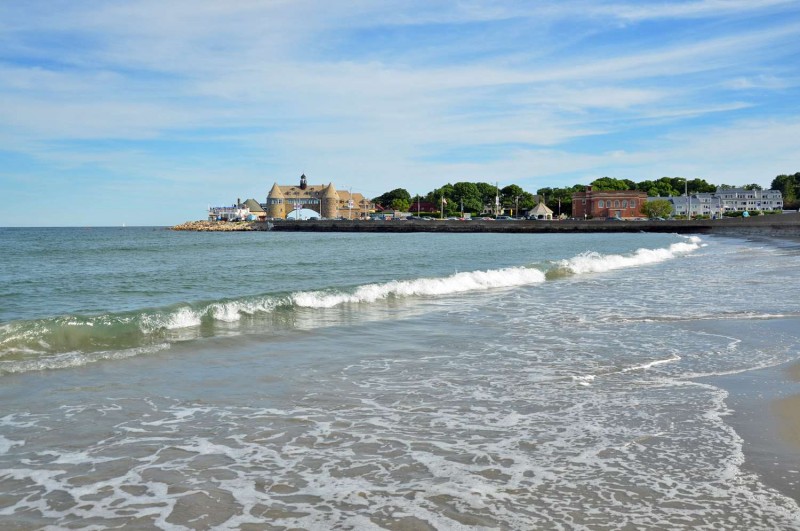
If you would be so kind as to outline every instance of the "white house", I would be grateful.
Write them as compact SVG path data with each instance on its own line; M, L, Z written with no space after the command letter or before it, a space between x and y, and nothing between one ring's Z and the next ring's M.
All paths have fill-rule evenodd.
M782 193L778 190L750 190L742 188L723 189L719 188L713 193L700 193L687 196L655 197L649 197L648 201L660 199L669 201L673 205L672 216L685 216L689 214L693 217L699 216L720 217L726 212L743 211L749 211L753 212L762 211L782 210L783 206Z

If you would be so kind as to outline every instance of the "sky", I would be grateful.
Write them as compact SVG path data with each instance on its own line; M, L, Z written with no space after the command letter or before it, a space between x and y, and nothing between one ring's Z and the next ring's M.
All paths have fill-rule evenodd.
M310 184L327 184L373 197L399 187L422 195L449 182L477 181L520 186L533 194L539 188L587 184L602 175L639 181L667 176L702 178L714 184L769 186L775 175L800 172L800 0L575 1L301 0L133 0L122 2L83 0L30 0L0 2L0 200L0 226L79 226L170 225L206 217L208 205L226 205L252 197L263 203L272 184L295 184L304 172Z

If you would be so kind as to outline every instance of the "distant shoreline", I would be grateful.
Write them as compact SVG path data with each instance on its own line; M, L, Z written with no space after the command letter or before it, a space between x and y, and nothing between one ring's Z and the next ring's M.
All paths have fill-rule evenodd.
M456 233L618 233L647 232L744 236L800 237L800 213L790 213L713 220L621 221L592 220L534 221L524 220L502 221L473 220L469 221L443 220L368 221L356 220L280 220L272 222L233 222L193 221L171 227L172 230L206 232L276 231L287 232L365 232L398 233L421 232Z

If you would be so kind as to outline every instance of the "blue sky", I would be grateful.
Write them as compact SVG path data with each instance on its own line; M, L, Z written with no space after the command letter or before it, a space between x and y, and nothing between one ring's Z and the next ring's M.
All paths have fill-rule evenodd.
M777 174L800 172L800 0L591 1L479 1L393 0L303 1L134 0L125 2L29 0L0 3L0 195L7 208L0 211L0 225L169 225L204 217L207 206L253 197L263 202L273 183L295 183L304 172L312 183L329 183L373 197L399 186L420 194L449 182L478 181L518 184L527 190L588 183L601 175L640 180L671 176L699 177L715 184L769 184Z

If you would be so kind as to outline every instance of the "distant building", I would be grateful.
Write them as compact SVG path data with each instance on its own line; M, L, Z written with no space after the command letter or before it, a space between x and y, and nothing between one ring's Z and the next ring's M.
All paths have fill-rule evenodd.
M577 218L602 218L613 217L622 219L640 217L642 205L647 201L647 193L635 190L613 191L594 191L591 186L587 186L585 192L577 192L572 195L572 208L573 216Z
M266 217L271 218L277 218L284 219L295 210L307 209L315 211L323 218L334 218L341 217L353 219L364 219L375 209L375 205L361 194L347 191L337 191L332 183L325 185L308 185L306 176L302 174L298 185L280 185L275 183L268 194L266 202Z
M553 220L553 211L542 202L535 205L528 213L528 217L540 220Z
M428 214L433 213L438 213L441 207L436 203L418 200L412 200L409 207L409 211L414 214L419 213L424 213Z
M251 198L245 201L243 206L249 210L250 214L247 218L251 217L258 221L263 221L266 217L266 212L262 206L255 199Z
M658 197L647 198L650 200L668 200L672 205L672 216L696 216L721 217L725 212L748 211L756 212L765 211L782 210L783 206L782 193L778 190L750 190L742 188L723 189L719 187L715 192L692 194L688 196Z
M237 202L230 206L209 206L208 213L208 221L239 221L246 220L251 214L249 208L238 199Z

